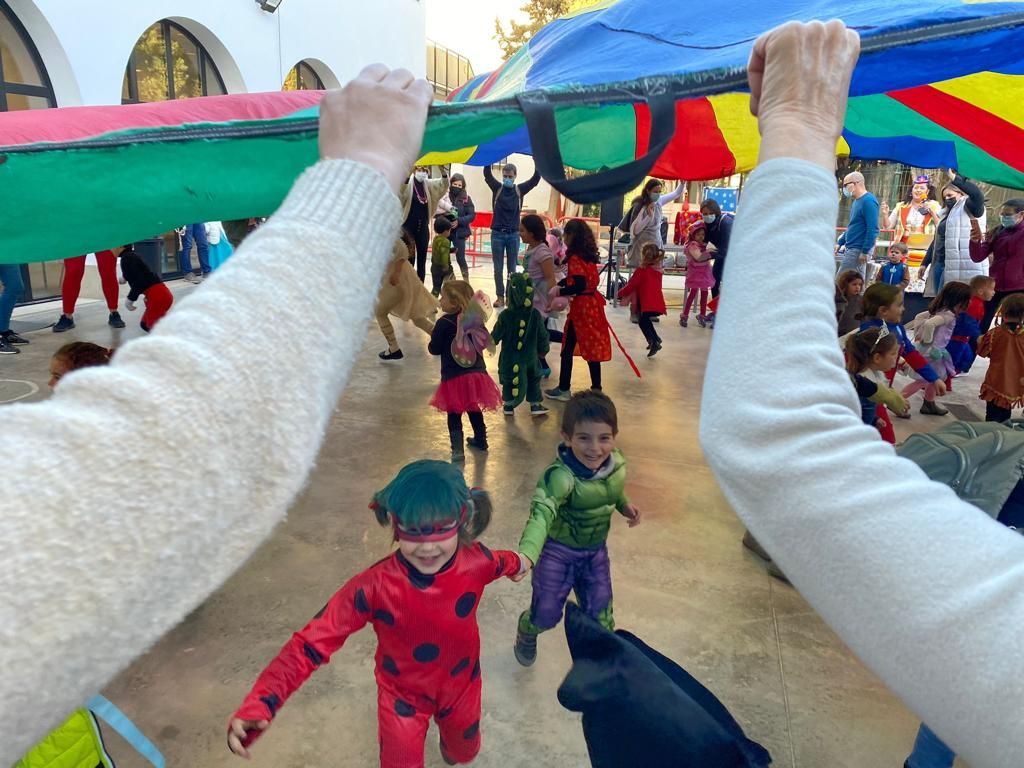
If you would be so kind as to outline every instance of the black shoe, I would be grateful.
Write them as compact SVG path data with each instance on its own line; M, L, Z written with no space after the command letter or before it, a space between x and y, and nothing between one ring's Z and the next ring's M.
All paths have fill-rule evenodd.
M61 333L75 328L75 324L72 317L62 314L59 320L53 327L53 332L57 333Z
M12 355L20 353L18 349L8 342L5 337L0 337L0 355Z
M651 318L653 323L660 323L660 317L656 316L652 318Z
M463 445L464 433L460 431L450 435L451 455L451 463L459 463L465 461L465 450Z
M126 327L125 323L118 312L114 311L109 314L108 323L111 327L118 329L122 329Z
M400 360L404 358L403 353L399 348L398 350L391 352L387 350L382 352L378 354L379 359L383 361Z
M536 660L537 652L537 637L517 630L516 640L514 648L514 654L516 659L522 666L527 667L532 666Z
M475 436L467 439L466 444L470 447L485 452L489 450L489 446L486 438L478 438Z
M648 357L651 358L655 356L662 348L662 343L659 341L657 341L652 344L648 353Z
M8 344L17 345L26 345L31 342L14 332L10 330L1 334L3 338Z

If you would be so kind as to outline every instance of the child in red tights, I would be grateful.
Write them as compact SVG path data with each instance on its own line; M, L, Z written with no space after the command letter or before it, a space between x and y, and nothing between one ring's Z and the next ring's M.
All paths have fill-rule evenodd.
M479 752L481 707L480 642L476 613L485 586L502 577L521 577L525 572L522 557L513 551L492 551L474 540L490 522L491 504L485 491L467 488L461 469L446 462L421 460L405 466L388 486L375 495L371 506L380 525L392 526L399 550L349 580L300 632L296 633L264 671L229 724L228 746L235 754L249 758L249 744L268 727L278 710L317 668L327 663L350 635L371 623L379 641L374 663L377 684L380 763L384 768L423 768L424 743L431 717L439 726L441 756L450 765L471 762Z
M73 317L85 272L86 255L64 259L64 274L62 284L62 315L53 328L54 332L58 333L73 329L75 325ZM112 250L97 251L95 256L104 296L109 311L108 324L115 328L124 328L125 324L118 311L118 299L117 258Z

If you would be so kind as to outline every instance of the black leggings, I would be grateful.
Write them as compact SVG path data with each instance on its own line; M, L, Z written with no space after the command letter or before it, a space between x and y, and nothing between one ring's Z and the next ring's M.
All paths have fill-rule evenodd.
M409 261L416 269L419 279L425 283L427 256L430 228L426 215L415 217L411 214L404 224L405 228L414 239L416 247L415 258L410 257Z
M649 345L660 344L661 340L654 327L653 318L658 316L659 313L649 312L644 312L640 315L639 322L639 327Z
M466 257L466 247L467 239L456 237L453 243L457 263L463 276L468 276L468 265Z
M563 339L563 332L549 329L547 331L550 343L562 343ZM550 369L545 355L539 355L539 361L543 369Z
M561 365L559 380L559 390L568 391L571 385L574 352L577 344L576 330L571 320L566 325L562 340ZM602 390L601 363L588 361L592 389Z
M468 414L470 424L473 430L474 436L479 440L485 441L487 434L486 425L484 421L483 414L479 411L470 411ZM447 418L449 434L454 443L457 435L460 442L463 432L462 413L448 413Z
M990 401L986 403L986 422L1004 422L1009 420L1012 416L1012 409L1003 408Z

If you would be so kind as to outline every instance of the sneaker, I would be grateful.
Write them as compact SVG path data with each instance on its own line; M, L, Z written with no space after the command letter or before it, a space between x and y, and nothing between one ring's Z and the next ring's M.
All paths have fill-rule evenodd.
M400 360L404 358L403 352L399 349L393 352L387 350L380 352L378 356L381 361L385 361Z
M31 342L12 331L7 331L6 333L0 334L8 344L17 345L26 345Z
M540 417L548 415L551 411L541 403L533 403L531 405L530 412L532 417Z
M202 278L198 274L190 272L184 276L184 280L189 283L198 284L202 282Z
M510 416L514 415L516 405L509 403L505 403L503 406L503 415Z
M10 343L8 341L5 337L0 337L0 355L11 355L20 353L20 351Z
M466 444L470 447L485 452L489 450L489 446L487 442L486 438L478 438L474 436L467 439Z
M567 390L562 390L556 387L545 391L544 393L547 398L558 401L567 402L571 399L571 393Z
M114 311L109 314L108 321L108 325L117 329L121 329L126 327L125 323L118 312Z
M715 313L711 313L707 315L706 314L705 319L706 327L713 329L715 322Z
M929 401L925 400L920 409L920 413L926 415L930 415L943 416L949 414L948 410L938 405L933 401Z
M700 327L704 328L707 327L707 318L703 315L698 315L696 319Z
M679 322L680 326L685 328L688 327L688 319L685 315L680 315L679 320Z
M657 341L652 344L648 353L648 359L653 357L664 347L660 341Z
M505 301L503 297L499 297L494 301L493 306L495 308L501 308L505 306Z
M517 630L516 641L514 647L514 654L516 659L522 666L527 667L532 666L536 660L537 650L537 636L529 635Z
M542 378L546 379L550 378L552 371L552 369L548 367L541 368Z
M59 320L53 327L53 332L57 333L61 333L75 328L73 317L62 314Z

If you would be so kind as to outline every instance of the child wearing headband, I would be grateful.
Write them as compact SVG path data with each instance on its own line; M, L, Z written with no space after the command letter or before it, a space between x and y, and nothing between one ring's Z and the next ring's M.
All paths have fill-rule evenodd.
M479 752L481 708L480 639L476 613L485 586L502 577L518 577L525 573L522 556L510 551L492 551L475 540L489 524L492 507L486 492L468 488L460 469L446 462L422 460L406 465L388 486L375 494L371 506L380 525L392 527L398 550L348 581L300 632L296 633L263 672L228 726L228 746L235 754L249 758L249 745L268 727L275 714L316 669L327 663L350 635L371 623L379 641L374 663L378 694L380 763L384 768L422 768L429 720L433 718L439 727L441 756L448 765L471 762Z

